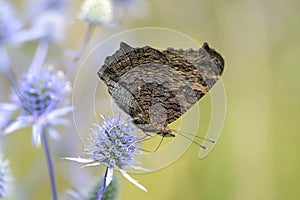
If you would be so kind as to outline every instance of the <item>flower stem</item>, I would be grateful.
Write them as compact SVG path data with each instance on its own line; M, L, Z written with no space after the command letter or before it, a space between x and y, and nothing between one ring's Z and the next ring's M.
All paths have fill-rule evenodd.
M48 51L49 42L47 40L41 39L38 44L35 54L31 63L31 65L29 69L31 71L33 71L42 66L44 62L47 55Z
M75 54L75 56L73 62L71 64L70 68L68 70L67 77L71 78L72 77L76 67L81 59L82 59L83 53L89 41L90 40L94 30L95 26L91 25L89 25L82 41L80 46L78 50Z
M108 172L109 168L107 166L106 170L105 175L99 190L98 192L97 199L95 200L101 200L105 190L106 186L106 179Z
M55 180L54 169L50 153L50 151L47 138L45 133L45 129L43 127L42 132L42 134L41 134L44 150L47 162L49 173L51 185L52 193L53 200L57 200L57 196L56 185Z
M16 85L15 80L15 78L12 71L10 67L10 59L8 54L4 46L0 45L0 72L3 72L6 76L10 84L14 87Z
M32 41L37 40L41 38L45 35L44 31L38 30L35 28L32 28L28 29L19 31L19 33L15 35L14 36L12 40L13 44L20 44Z

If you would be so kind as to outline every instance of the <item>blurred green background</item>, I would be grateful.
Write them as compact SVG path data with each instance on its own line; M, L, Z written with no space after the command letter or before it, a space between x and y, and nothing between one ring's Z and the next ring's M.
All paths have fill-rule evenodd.
M127 15L121 20L119 29L100 28L96 31L96 35L90 44L91 49L94 41L100 41L115 33L132 28L154 26L173 29L188 35L200 43L207 41L225 57L225 71L222 77L226 87L227 103L227 116L222 134L212 153L202 160L197 159L199 147L192 145L186 153L176 162L168 167L153 173L131 175L148 189L147 194L134 186L117 173L121 183L120 199L169 200L189 199L194 200L202 199L207 200L253 200L300 199L300 158L299 154L300 126L298 120L300 116L300 77L300 39L300 1L294 0L242 0L238 1L230 0L190 0L186 1L174 0L148 0L148 15L142 18L137 18ZM5 137L3 143L5 156L10 160L13 175L15 179L14 199L50 199L50 188L46 166L42 148L38 149L31 145L30 134L30 128ZM77 177L86 175L90 178L103 176L103 169L78 169L80 165L67 163L59 158L66 155L73 156L80 155L82 148L73 128L69 131L63 128L64 135L61 141L51 142L55 161L59 192L63 193L75 183L84 180L72 176L72 170ZM86 28L84 23L74 20L68 27L68 37L63 47L77 49L84 33ZM82 1L76 1L70 15L75 18L77 9ZM35 44L29 44L24 47L28 49L27 54L33 54ZM209 99L205 98L198 105L204 109L209 103ZM23 4L16 1L21 14L27 11L20 11ZM5 89L4 93L9 94L9 90ZM13 70L18 71L17 64ZM17 51L18 57L23 54Z

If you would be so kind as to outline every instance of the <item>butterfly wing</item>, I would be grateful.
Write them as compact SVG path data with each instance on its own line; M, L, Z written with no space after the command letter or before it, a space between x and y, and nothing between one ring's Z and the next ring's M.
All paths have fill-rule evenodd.
M205 85L207 85L210 90L213 86L218 80L222 74L224 70L224 60L220 54L213 49L211 49L207 43L204 43L201 48L197 50L189 49L187 50L170 48L161 52L169 59L171 59L173 54L176 54L184 58L194 66L196 67L196 68L200 73L205 82L204 86Z
M150 47L134 48L123 42L120 45L120 49L114 54L112 56L108 56L105 60L105 62L98 72L100 78L108 87L108 91L114 100L114 101L123 111L131 116L134 120L135 124L141 124L141 129L145 131L154 131L157 127L155 129L151 122L148 112L140 101L137 100L137 94L136 94L139 83L134 80L139 76L139 70L136 70L136 67L143 65L157 63L167 63L166 57L162 56L161 52Z
M120 48L115 54L106 58L105 63L98 72L99 77L103 80L108 87L108 90L115 102L121 109L135 119L135 124L144 131L153 132L157 132L163 127L179 118L181 116L203 96L204 96L216 81L223 71L222 65L216 66L214 59L221 60L214 56L215 51L211 50L207 45L197 51L191 50L186 51L182 50L168 49L161 52L148 46L140 48L133 48L125 43L121 43ZM212 69L208 65L216 67L209 71L206 69ZM217 78L211 78L212 72ZM203 78L201 72L205 75ZM210 50L209 53L206 49Z
M106 57L105 62L98 72L100 79L104 81L107 86L111 80L118 82L121 77L126 73L138 66L143 64L152 63L159 63L164 64L169 61L163 56L161 52L148 46L141 48L134 48L123 42L121 42L119 51L118 49L112 56Z

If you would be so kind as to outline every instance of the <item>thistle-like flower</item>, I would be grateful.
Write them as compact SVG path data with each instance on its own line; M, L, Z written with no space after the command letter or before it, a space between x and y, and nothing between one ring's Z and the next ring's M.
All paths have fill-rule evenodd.
M2 0L0 0L0 45L7 42L12 42L16 33L18 32L22 25L22 24L20 20L16 18L15 13L13 9L9 3Z
M38 0L40 1L32 0L27 0L29 1L28 6L28 10L30 10L31 11L26 14L29 14L31 19L33 19L40 15L41 15L46 11L52 10L53 11L57 11L62 13L66 13L68 11L68 7L70 7L72 2L71 0Z
M0 198L4 198L8 197L10 192L12 181L11 173L9 167L9 162L3 158L5 157L0 153Z
M90 131L88 140L89 144L85 152L90 158L71 158L69 157L65 159L87 164L84 166L94 166L103 165L107 166L105 175L104 180L98 194L98 199L103 194L104 190L110 183L112 179L113 175L113 169L118 169L126 179L127 179L141 189L147 191L143 186L138 183L138 182L128 175L125 169L137 169L141 170L142 168L138 166L139 162L137 160L141 154L140 145L138 137L132 124L124 121L119 117L110 119L103 117L104 122L100 125L94 124Z
M53 43L58 43L62 41L65 35L66 24L64 15L61 13L55 10L46 10L41 14L37 17L33 24L33 27L31 31L37 35L40 35L40 39L41 38Z
M0 103L0 109L4 110L15 111L20 110L20 113L17 118L4 129L4 134L10 133L18 129L32 125L33 142L36 146L40 146L42 128L46 128L51 136L55 137L59 136L53 128L53 125L62 124L66 124L67 120L63 116L72 110L72 107L67 105L69 100L66 100L71 89L69 82L65 78L65 77L62 71L57 72L48 67L49 68L39 69L24 74L22 80L18 81L18 86L14 87L14 92L11 103Z
M111 0L113 5L114 15L114 20L118 21L119 20L123 19L125 16L126 15L131 15L132 17L139 18L144 18L148 16L149 12L149 5L147 1L143 0Z
M119 128L118 128L122 122L120 116L118 118L108 119L104 116L104 122L101 126L94 124L94 126L91 130L89 137L90 144L86 150L86 153L90 155L92 159L100 165L105 165L110 168L117 168L121 169L138 164L136 160L138 153L140 153L136 146L139 144L135 143L137 139L133 127L130 123L126 123Z
M28 7L29 12L27 12L29 18L32 25L27 29L21 31L16 39L15 43L22 43L34 40L39 40L44 42L51 43L57 44L63 40L65 35L66 29L66 24L67 2L68 0L42 0L38 1L34 0L30 0ZM39 55L36 57L44 57Z
M79 18L84 21L91 25L107 25L111 23L113 19L113 11L112 4L110 0L85 0L83 4L82 3L81 11L79 15Z

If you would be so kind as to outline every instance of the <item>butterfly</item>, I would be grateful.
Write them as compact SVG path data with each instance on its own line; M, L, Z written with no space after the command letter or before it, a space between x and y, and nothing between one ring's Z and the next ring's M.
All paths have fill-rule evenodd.
M109 93L117 106L130 116L134 124L145 133L150 132L155 133L164 137L175 137L168 125L180 117L209 91L221 76L224 70L224 60L221 55L205 43L198 50L190 49L186 50L170 48L161 51L149 46L139 47L134 48L124 42L120 42L120 48L112 55L107 57L98 72L100 79L107 85Z

